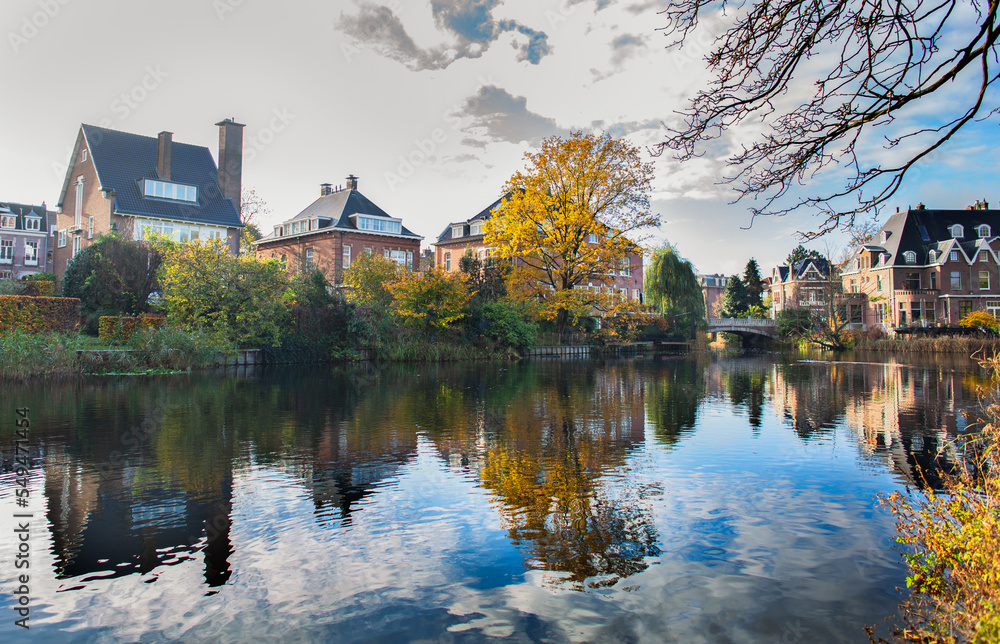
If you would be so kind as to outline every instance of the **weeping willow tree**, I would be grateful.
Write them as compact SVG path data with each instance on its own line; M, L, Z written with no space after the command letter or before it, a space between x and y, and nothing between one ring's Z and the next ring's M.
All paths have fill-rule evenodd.
M690 337L694 336L696 327L704 325L705 315L705 304L702 288L691 263L679 256L674 248L668 244L654 251L644 277L644 287L648 303L657 309L674 332L684 329L690 329Z

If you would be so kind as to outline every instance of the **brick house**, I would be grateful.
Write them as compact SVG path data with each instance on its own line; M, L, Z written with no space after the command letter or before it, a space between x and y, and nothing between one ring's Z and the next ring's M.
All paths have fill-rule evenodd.
M790 265L781 265L772 269L769 285L771 300L771 317L775 318L782 310L790 308L800 308L809 310L813 315L824 315L828 309L828 300L831 295L832 285L830 281L831 267L827 260L811 257L806 259L797 261Z
M347 178L347 187L334 189L330 183L321 184L320 197L297 215L275 226L273 232L255 242L258 252L266 257L280 258L288 262L289 270L297 272L315 267L323 271L334 284L342 284L344 272L361 253L380 254L411 270L419 270L421 237L402 225L402 220L391 216L359 192L357 177L352 175Z
M706 317L719 317L719 312L721 305L722 299L729 281L728 277L722 274L706 275L699 274L697 277L702 288L705 303Z
M472 217L467 220L449 224L434 243L435 251L435 263L449 272L460 270L459 261L464 254L469 251L485 262L489 260L492 250L484 241L484 224L502 204L505 195ZM610 274L591 280L585 288L598 288L608 285L629 299L643 302L643 258L641 250L637 248L637 252L627 255L627 262ZM596 244L600 241L596 235L591 235L587 243Z
M206 147L173 142L171 132L162 132L155 138L83 124L80 129L59 198L54 255L54 272L61 279L71 258L101 234L114 231L141 241L149 229L182 242L211 239L225 239L231 254L239 253L242 158L242 125L228 119L219 123L219 168Z
M53 272L52 244L56 213L47 210L45 203L39 206L10 203L0 203L0 280L20 279L39 272Z
M963 317L974 310L984 310L996 315L1000 314L1000 278L997 252L1000 248L1000 211L988 209L987 202L979 202L964 210L948 210L926 209L923 205L892 214L870 243L858 249L850 259L841 276L845 293L855 293L863 303L863 323L865 327L891 328L935 324L955 324Z

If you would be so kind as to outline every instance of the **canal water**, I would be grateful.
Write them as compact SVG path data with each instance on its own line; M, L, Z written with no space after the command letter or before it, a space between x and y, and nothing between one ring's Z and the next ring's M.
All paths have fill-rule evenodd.
M894 526L876 496L937 478L957 457L950 441L965 431L986 375L965 358L800 357L766 353L752 357L537 361L509 364L305 368L151 377L103 377L3 386L0 498L0 640L43 642L279 641L288 642L866 642L864 624L882 628L897 607L906 572L893 548ZM35 462L26 479L18 476L14 451L16 409L26 408L31 430L20 435ZM17 601L27 596L30 631L15 625ZM17 541L27 529L29 552Z

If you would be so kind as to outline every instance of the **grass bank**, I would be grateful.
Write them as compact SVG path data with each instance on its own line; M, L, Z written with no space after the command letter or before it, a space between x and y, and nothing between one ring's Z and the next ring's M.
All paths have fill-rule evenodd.
M890 640L875 639L872 629L867 629L872 642L910 642L947 644L1000 642L1000 404L994 392L984 403L980 431L964 442L969 464L957 474L947 478L944 489L920 491L911 496L897 493L883 499L883 503L896 517L899 543L908 566L907 586L912 594L901 606L901 616ZM1000 357L993 356L982 363L995 374L1000 376Z
M138 373L172 371L185 371L213 364L218 353L233 350L229 343L210 334L199 331L190 332L168 327L157 329L143 329L133 334L126 344L112 347L89 336L78 334L45 333L33 334L17 330L0 333L0 379L25 379L35 377L81 375L85 373ZM126 349L105 354L98 360L85 361L80 359L79 350Z
M851 345L852 349L867 351L893 353L961 353L966 355L983 354L990 355L1000 351L1000 337L992 336L979 337L969 336L945 336L943 337L912 337L880 338L876 339L864 337L855 339Z

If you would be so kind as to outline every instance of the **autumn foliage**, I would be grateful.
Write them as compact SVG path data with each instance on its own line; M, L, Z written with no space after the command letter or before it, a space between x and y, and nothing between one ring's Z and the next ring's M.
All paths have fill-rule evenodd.
M471 295L466 285L467 276L459 272L448 273L440 267L418 273L401 271L396 279L388 284L388 290L392 296L392 307L407 325L424 329L444 328L464 317L467 305Z
M538 301L538 315L555 323L561 332L570 320L596 313L612 313L623 298L613 290L616 276L627 275L629 256L641 252L634 233L659 224L659 217L650 212L649 195L653 173L652 164L642 162L639 149L620 139L576 132L567 139L552 137L544 141L539 152L525 154L526 168L512 176L505 186L506 198L486 223L485 241L493 250L494 258L509 261L508 294L515 299Z

